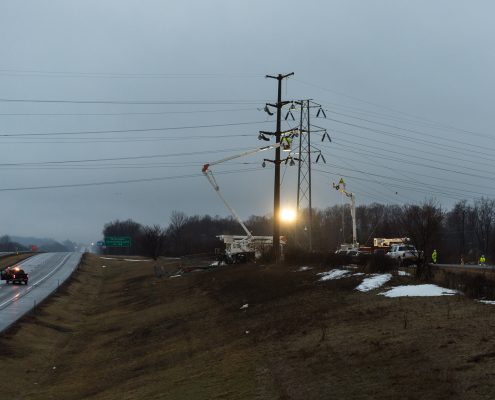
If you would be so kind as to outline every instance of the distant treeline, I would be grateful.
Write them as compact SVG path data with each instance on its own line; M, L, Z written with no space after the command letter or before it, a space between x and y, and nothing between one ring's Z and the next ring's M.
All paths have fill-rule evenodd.
M67 240L62 243L60 243L54 240L43 240L43 243L33 243L36 247L37 251L48 252L71 252L76 250L77 245L73 242ZM25 245L13 240L8 235L0 236L0 252L7 252L28 251L32 251L32 245Z
M495 261L495 240L493 233L495 222L495 200L482 198L471 204L466 201L459 201L451 210L444 210L432 199L416 205L386 205L375 203L357 207L357 226L358 242L363 246L371 246L374 237L410 237L413 243L426 254L430 254L433 249L437 250L440 262L458 262L462 254L466 261L476 261L482 253L491 261ZM221 247L221 243L215 236L223 234L245 234L239 224L232 217L193 216L189 216L179 211L173 211L167 226L145 226L131 220L110 222L104 225L103 236L129 236L133 239L131 249L109 248L101 250L107 254L139 254L154 257L161 255L174 256L198 253L213 252L216 247ZM352 239L352 222L348 206L338 205L324 209L313 209L311 238L313 251L335 251L341 243L350 243ZM281 234L287 236L289 246L307 248L309 240L308 213L304 212L298 219L297 225L281 225ZM252 216L244 222L254 235L271 235L273 224L271 216Z

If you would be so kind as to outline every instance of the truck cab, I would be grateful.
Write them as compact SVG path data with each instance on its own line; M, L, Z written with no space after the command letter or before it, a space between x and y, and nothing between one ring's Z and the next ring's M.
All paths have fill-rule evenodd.
M390 249L390 251L385 255L391 258L396 259L400 262L407 260L416 260L420 255L419 253L413 245L401 244L393 244Z

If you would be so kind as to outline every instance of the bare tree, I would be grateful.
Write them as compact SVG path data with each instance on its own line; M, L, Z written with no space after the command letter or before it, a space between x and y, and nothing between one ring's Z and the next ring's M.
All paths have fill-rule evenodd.
M475 232L479 245L482 254L487 254L493 229L495 217L495 200L491 200L483 197L476 201L474 206L475 224Z
M406 234L412 241L418 250L423 253L423 257L418 263L416 273L418 278L429 280L432 276L431 266L427 261L430 253L435 247L437 238L442 226L443 213L440 207L432 200L426 200L420 205L407 205L403 207L400 216L401 223Z
M166 231L158 225L151 226L146 226L142 228L140 239L141 243L141 247L145 255L154 259L155 260L161 255L164 248L166 237Z
M168 228L167 232L173 240L174 245L175 253L181 253L184 246L183 242L184 230L188 220L188 218L186 214L182 212L174 210L171 214L170 219L170 224Z

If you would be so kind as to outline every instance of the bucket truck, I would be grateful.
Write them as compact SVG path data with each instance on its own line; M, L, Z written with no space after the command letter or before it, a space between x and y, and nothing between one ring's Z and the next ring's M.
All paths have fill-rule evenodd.
M222 235L216 236L225 243L225 252L222 256L219 262L224 261L227 263L238 263L260 258L262 254L270 250L273 245L273 236L253 236L238 214L226 200L221 193L219 186L210 167L229 161L261 152L273 149L280 148L285 151L290 151L290 141L286 140L281 140L281 142L247 151L242 153L224 158L220 160L204 164L202 172L223 203L230 212L236 221L240 224L246 235ZM281 237L281 246L285 245L286 241L285 237ZM291 157L287 158L292 160Z

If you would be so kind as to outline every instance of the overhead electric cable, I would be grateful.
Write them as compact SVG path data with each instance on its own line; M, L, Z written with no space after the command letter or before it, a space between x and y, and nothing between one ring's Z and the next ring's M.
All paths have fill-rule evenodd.
M258 105L266 102L266 99L256 100L179 100L145 100L141 101L137 100L131 100L127 101L123 100L82 100L60 99L28 99L0 98L0 102L9 103L57 103L80 104L107 104L130 105L203 105L210 104L214 105L249 104Z
M55 185L31 186L7 188L0 188L0 192L33 190L52 189L69 188L112 185L119 184L139 183L160 181L169 180L202 177L202 173L198 171L198 173L181 175L160 177L132 179L111 181L107 181L84 183L65 184ZM252 168L248 169L229 171L220 171L216 173L217 175L222 174L228 174L258 171L265 170L262 168Z
M150 112L128 112L106 113L38 113L0 113L0 116L118 116L141 115L155 115L178 114L184 114L207 113L228 112L251 111L256 111L258 108L237 108L235 109L225 109L203 110L182 110L172 111Z
M28 133L17 134L9 133L0 133L0 137L21 137L44 136L78 135L98 134L105 133L126 133L137 132L160 131L176 130L195 129L210 128L219 127L240 126L262 124L269 122L270 121L254 121L250 122L229 123L221 124L199 125L169 127L149 128L114 130L99 130L87 131L65 132Z
M92 162L113 161L130 160L145 159L186 156L191 155L202 155L206 157L209 154L248 150L252 148L233 148L214 150L206 150L194 152L171 153L161 154L134 156L103 158L85 159L69 160L51 161L29 162L4 163L0 163L0 167L7 166L43 165L68 164L85 163Z

